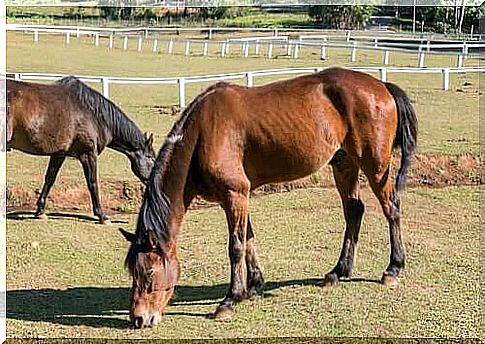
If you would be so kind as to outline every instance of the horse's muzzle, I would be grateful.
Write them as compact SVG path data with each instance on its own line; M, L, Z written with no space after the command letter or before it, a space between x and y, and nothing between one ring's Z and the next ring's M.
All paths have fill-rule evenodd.
M141 316L134 317L132 321L133 328L138 329L145 327L153 327L155 326L159 323L161 316L159 312L155 312L150 314L146 313Z

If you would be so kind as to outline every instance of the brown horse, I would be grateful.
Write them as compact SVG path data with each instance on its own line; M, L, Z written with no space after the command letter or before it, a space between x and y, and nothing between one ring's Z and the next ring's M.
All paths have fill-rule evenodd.
M126 259L126 263L133 278L131 316L132 324L137 328L156 325L173 292L179 277L179 266L177 254L177 238L185 212L196 194L208 200L218 202L225 211L229 230L230 285L227 295L215 311L216 319L222 319L232 314L234 303L255 296L262 287L263 277L257 260L253 229L248 214L248 200L250 191L266 183L289 181L314 173L327 163L332 165L336 184L342 201L346 224L345 236L340 257L335 267L325 277L325 285L336 285L339 279L350 276L364 207L359 195L358 174L360 169L365 173L389 223L391 246L390 263L382 278L384 284L394 286L404 265L405 255L401 237L399 192L404 188L407 171L415 148L417 136L417 118L408 98L400 88L390 83L384 83L366 74L338 68L331 68L315 74L253 88L220 83L208 88L188 106L170 132L158 156L150 177L139 214L136 234L120 231L131 243ZM401 149L401 164L394 186L390 173L391 151L395 146Z
M47 85L7 80L7 149L15 149L34 155L49 155L50 159L43 187L37 202L36 217L45 218L45 205L48 194L66 157L74 157L80 160L91 197L94 214L99 218L101 223L109 223L109 218L104 212L100 203L98 188L97 157L106 146L126 155L130 161L132 170L141 181L146 183L155 160L155 153L152 146L153 136L148 137L113 103L74 77L66 77L51 85Z

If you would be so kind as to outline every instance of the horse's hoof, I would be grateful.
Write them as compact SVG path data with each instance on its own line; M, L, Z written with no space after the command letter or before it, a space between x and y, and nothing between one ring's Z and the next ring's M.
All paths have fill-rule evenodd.
M35 214L35 218L41 220L47 220L48 218L48 217L45 213L41 213L39 214Z
M112 225L111 220L108 218L103 218L105 219L100 219L100 224L109 226Z
M255 290L249 290L247 294L245 300L249 301L253 301L256 300L259 295L257 291Z
M235 313L234 309L230 306L225 305L221 305L217 307L217 308L214 315L214 319L218 321L224 321L228 320L233 317L233 316Z
M329 287L338 285L339 281L337 274L333 273L329 273L327 274L326 274L323 282L323 286Z
M384 273L381 280L381 283L386 286L390 288L395 288L398 286L399 282L399 277L387 274L388 273Z

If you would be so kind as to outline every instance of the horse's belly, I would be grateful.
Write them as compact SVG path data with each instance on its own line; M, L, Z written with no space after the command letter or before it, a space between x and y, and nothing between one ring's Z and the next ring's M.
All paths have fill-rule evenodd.
M248 153L245 157L245 171L250 181L253 188L269 183L285 182L305 177L317 171L330 160L334 153L338 149L337 145L329 145L325 140L316 140L312 142L299 142L299 144L292 144L261 147Z
M37 155L51 155L58 152L63 150L64 147L60 147L59 145L54 142L53 138L48 137L43 140L38 139L36 135L31 135L27 132L23 130L16 130L13 135L11 140L8 144L8 147L30 154Z

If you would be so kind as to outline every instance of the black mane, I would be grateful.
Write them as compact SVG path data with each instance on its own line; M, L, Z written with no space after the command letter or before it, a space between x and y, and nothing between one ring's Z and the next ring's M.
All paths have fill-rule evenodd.
M225 83L218 83L211 86L195 98L183 112L180 118L173 126L159 152L147 184L137 222L137 226L135 234L136 238L134 244L133 242L126 257L125 264L131 273L135 273L137 252L145 249L148 236L148 231L152 230L157 240L157 251L165 261L167 254L165 245L170 239L170 234L168 228L168 216L171 208L170 200L162 190L162 180L169 164L174 148L179 140L173 138L179 138L183 137L185 123L203 98L217 88L227 84Z
M140 149L144 149L146 141L145 136L135 123L116 105L97 91L89 87L74 76L68 76L57 81L57 84L62 85L70 90L82 106L91 112L93 116L101 128L108 128L112 133L113 137L112 144L125 150L130 151L135 151Z

